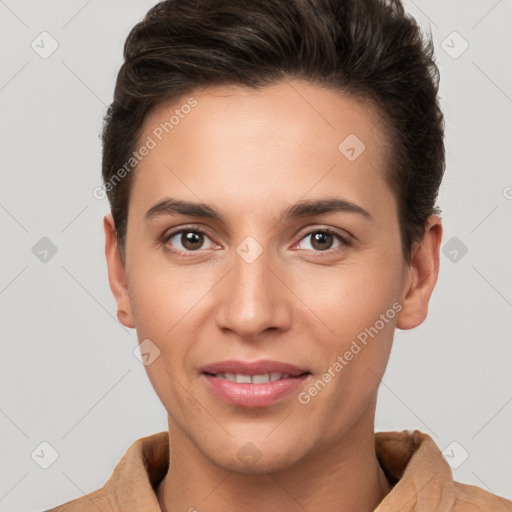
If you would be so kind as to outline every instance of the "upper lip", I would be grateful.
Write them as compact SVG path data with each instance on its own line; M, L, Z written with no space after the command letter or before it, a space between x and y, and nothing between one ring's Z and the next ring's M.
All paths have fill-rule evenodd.
M285 362L274 361L270 360L262 360L250 362L235 360L228 360L211 363L200 368L201 373L219 374L217 373L233 373L253 376L268 373L275 373L288 374L292 376L298 376L309 372L309 371L296 365Z

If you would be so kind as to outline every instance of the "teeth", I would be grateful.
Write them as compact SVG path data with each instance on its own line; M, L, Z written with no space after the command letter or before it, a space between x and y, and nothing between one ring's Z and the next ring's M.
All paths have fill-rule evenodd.
M252 376L244 374L226 373L220 373L216 374L216 377L226 379L232 382L241 383L245 383L260 384L272 382L282 379L288 378L291 376L288 374L282 374L277 372L268 373L255 375Z
M266 374L254 375L252 377L252 383L257 384L262 383L266 383L270 382L270 376L267 372Z

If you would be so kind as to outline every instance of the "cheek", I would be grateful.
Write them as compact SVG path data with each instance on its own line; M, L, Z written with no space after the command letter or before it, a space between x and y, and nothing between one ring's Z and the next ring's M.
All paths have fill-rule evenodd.
M181 323L187 319L187 315L193 315L193 307L199 303L211 287L210 282L212 277L192 266L180 268L149 261L138 266L132 265L135 270L130 277L130 300L138 334L145 337L154 337L163 341L172 338L175 330Z
M317 320L315 324L327 331L327 340L331 340L342 349L347 342L357 338L361 334L360 339L364 342L365 332L377 324L377 330L384 336L390 337L395 322L396 312L396 303L400 296L401 285L399 269L397 264L380 267L378 261L366 260L336 268L324 269L312 269L302 281L300 295L305 298L305 303L316 314Z
M322 358L323 366L317 388L321 391L324 400L319 400L314 407L319 407L318 414L322 411L341 407L349 415L356 415L375 394L387 364L392 344L397 315L402 305L398 302L400 288L399 257L390 264L389 259L381 258L387 263L382 266L377 255L368 254L366 258L345 266L307 277L308 289L314 289L315 293L309 295L308 306L317 313L318 319L304 328L311 332Z
M147 260L137 267L137 272L132 272L129 286L132 309L139 341L148 339L156 345L159 356L153 364L145 367L151 382L162 401L169 399L169 389L179 389L179 383L191 369L191 361L195 361L194 350L198 350L194 340L202 339L201 331L206 325L204 317L209 315L211 311L205 311L211 299L208 294L215 282L213 271L192 266L178 268L171 266L167 261L165 265Z
M379 290L372 288L370 296L361 289L357 291L348 285L343 293L331 293L321 310L322 319L335 334L323 335L318 335L318 352L321 352L323 365L317 378L306 392L311 401L308 406L311 414L326 425L326 436L334 435L346 426L346 422L358 418L375 398L390 355L396 319L396 303L391 303L391 294L385 289Z

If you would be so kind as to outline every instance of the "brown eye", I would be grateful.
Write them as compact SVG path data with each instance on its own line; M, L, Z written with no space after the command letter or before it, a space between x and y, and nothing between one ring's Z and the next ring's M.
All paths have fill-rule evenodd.
M304 249L320 252L326 252L340 248L344 246L351 246L348 240L340 234L330 229L324 228L308 232L302 239L301 242L309 240L309 247L301 247Z
M192 250L196 250L200 248L204 242L204 236L202 233L194 232L182 232L180 241L185 249Z
M169 234L164 241L173 251L186 253L189 252L197 252L198 250L203 249L206 241L211 239L203 231L196 229L180 229L182 230L175 231ZM212 247L215 244L211 243Z
M311 239L311 243L312 247L316 250L323 250L330 249L332 245L334 237L332 234L324 232L318 232L314 233Z

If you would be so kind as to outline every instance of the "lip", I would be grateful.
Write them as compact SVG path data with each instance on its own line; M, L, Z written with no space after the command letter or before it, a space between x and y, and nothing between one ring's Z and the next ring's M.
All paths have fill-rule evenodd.
M230 404L248 408L267 407L281 400L301 387L311 375L309 371L289 363L267 360L248 362L232 360L217 362L204 366L200 369L202 378L207 388L224 401ZM267 383L254 384L250 383L237 383L213 375L220 373L238 373L252 376L272 372L290 375L287 378Z
M238 373L252 376L267 373L276 372L293 376L298 376L305 373L309 373L309 370L290 363L270 360L261 360L252 362L248 362L237 360L227 360L209 364L202 367L199 371L203 373L217 374L218 373Z

